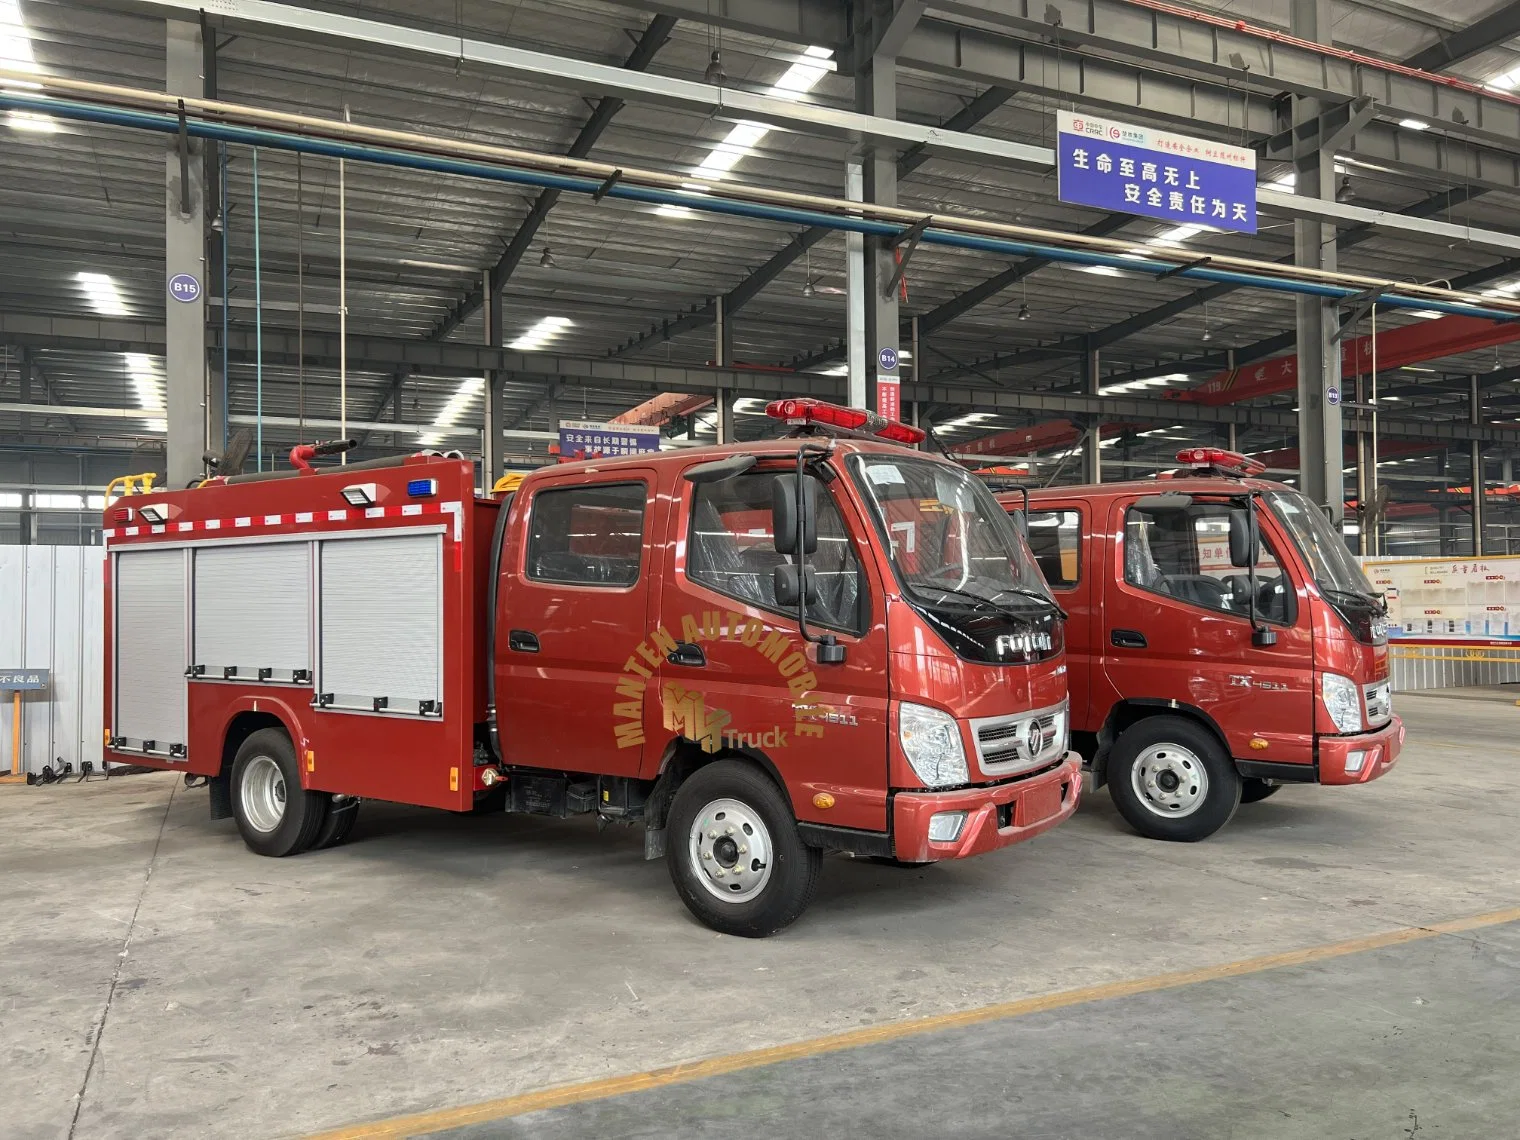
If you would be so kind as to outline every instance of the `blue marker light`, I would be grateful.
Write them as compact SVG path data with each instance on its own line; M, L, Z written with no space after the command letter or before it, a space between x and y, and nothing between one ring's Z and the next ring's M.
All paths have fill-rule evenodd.
M407 487L407 492L410 497L417 498L433 497L437 492L437 480L430 478L409 480Z

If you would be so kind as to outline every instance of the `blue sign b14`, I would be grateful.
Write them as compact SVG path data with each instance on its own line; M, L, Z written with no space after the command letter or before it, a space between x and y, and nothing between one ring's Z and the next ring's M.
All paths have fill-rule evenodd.
M1183 224L1250 233L1256 233L1256 154L1247 148L1125 124L1063 110L1057 113L1058 138L1057 153L1059 197L1060 201Z

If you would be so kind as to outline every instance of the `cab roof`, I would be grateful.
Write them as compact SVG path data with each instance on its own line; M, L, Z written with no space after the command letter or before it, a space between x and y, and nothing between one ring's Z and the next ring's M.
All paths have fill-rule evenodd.
M685 466L738 454L752 454L762 458L780 458L794 456L802 439L827 439L839 454L887 454L947 462L938 454L913 450L890 442L846 436L821 435L815 436L756 440L730 444L714 444L656 452L573 461L537 469L528 476L583 472L601 472L652 466Z
M1110 483L1029 489L1030 501L1073 497L1098 498L1137 494L1160 494L1171 492L1182 494L1237 494L1246 489L1265 491L1292 489L1279 482L1257 478L1238 478L1225 476L1190 473L1167 479L1144 479ZM1000 502L1023 500L1019 491L998 491L996 496Z

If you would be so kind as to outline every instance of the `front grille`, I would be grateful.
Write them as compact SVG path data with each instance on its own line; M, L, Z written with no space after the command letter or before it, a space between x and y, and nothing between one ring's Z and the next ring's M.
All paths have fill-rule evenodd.
M1033 767L1055 755L1058 750L1064 748L1066 708L1064 704L1058 707L1009 717L989 718L972 722L980 766L986 775L1000 777Z
M1364 687L1364 698L1368 727L1379 727L1391 720L1391 681L1385 680Z

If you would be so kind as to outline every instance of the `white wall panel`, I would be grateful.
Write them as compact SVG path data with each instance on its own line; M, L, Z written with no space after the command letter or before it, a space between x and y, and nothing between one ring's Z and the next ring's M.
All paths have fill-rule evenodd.
M45 764L72 763L77 771L84 760L99 768L102 756L103 552L99 547L0 546L0 667L48 668L53 676L49 692L23 695L23 771L39 772ZM0 701L0 771L10 770L13 699L6 693Z

